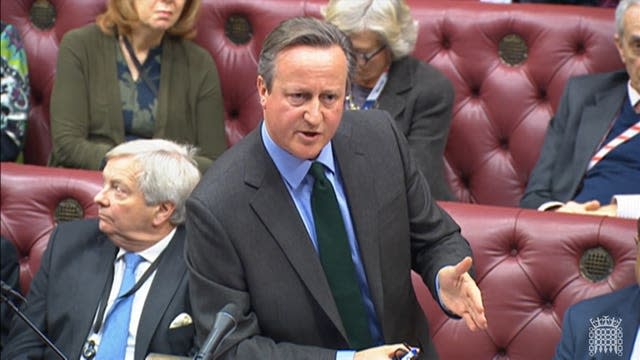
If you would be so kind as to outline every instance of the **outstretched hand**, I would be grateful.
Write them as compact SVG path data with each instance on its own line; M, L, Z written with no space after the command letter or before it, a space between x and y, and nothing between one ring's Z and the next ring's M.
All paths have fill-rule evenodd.
M443 305L452 312L462 317L470 330L483 329L487 329L487 324L480 290L474 281L468 273L472 265L472 261L471 257L466 257L454 266L447 266L441 269L438 273L440 289L440 295Z

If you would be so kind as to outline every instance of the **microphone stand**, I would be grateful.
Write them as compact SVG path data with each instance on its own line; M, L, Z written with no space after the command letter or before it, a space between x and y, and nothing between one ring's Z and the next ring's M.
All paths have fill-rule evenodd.
M46 337L28 317L8 298L4 294L0 294L1 300L9 305L13 312L19 316L40 338L44 342L54 351L59 358L63 360L67 360L64 354Z

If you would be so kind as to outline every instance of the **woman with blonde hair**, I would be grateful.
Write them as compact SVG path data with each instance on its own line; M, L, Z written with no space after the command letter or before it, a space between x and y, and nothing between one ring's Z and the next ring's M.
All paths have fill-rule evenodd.
M352 42L357 62L356 70L346 103L349 109L365 109L376 108L387 111L396 121L397 125L407 138L413 155L419 168L428 181L433 196L438 200L454 200L444 173L443 156L451 121L454 93L452 84L441 72L434 67L410 56L414 49L418 33L417 23L412 17L408 5L402 0L331 0L323 10L324 18L347 34Z
M196 146L199 150L198 166L202 172L226 149L224 131L222 98L217 69L209 53L188 39L195 37L195 26L201 0L108 0L106 11L97 17L96 23L68 32L60 44L56 77L51 100L51 118L53 151L50 163L55 166L92 169L99 169L107 152L118 144L129 140L145 138L162 138Z

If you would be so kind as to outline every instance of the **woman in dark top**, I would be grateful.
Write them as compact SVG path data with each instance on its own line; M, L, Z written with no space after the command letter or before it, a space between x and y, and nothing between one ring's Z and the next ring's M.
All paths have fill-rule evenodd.
M395 119L398 126L407 138L413 155L419 168L428 181L433 196L438 200L453 200L444 171L443 156L451 121L454 93L452 83L437 69L409 55L414 49L417 38L417 24L410 14L410 10L403 0L331 0L323 12L326 20L335 25L349 36L353 44L358 65L346 104L351 109L363 109L376 108L385 110Z

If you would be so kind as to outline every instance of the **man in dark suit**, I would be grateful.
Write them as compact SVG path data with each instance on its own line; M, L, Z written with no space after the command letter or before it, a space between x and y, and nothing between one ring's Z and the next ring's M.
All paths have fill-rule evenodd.
M640 114L640 7L640 0L622 0L616 10L616 22L617 32L613 37L627 71L581 76L569 80L557 111L550 123L538 161L532 173L520 205L524 207L545 210L636 218L640 217Z
M164 140L138 140L118 145L107 154L104 172L104 187L94 198L99 207L99 218L60 224L53 232L39 270L30 286L25 313L69 359L113 359L142 360L150 352L186 355L193 350L194 333L188 300L187 271L183 255L185 232L183 224L185 217L184 202L201 177L192 155L193 149ZM55 355L21 319L15 318L2 359L57 359ZM130 268L127 259L134 259L137 265Z
M225 359L325 359L348 358L371 359L391 358L396 350L406 351L403 341L420 350L422 358L437 359L425 316L417 301L410 279L411 269L417 271L449 314L461 316L470 328L487 328L479 289L467 271L471 268L471 250L455 222L432 200L427 183L413 160L405 138L385 111L344 111L345 92L354 62L348 38L334 26L313 18L294 18L282 23L266 37L260 56L257 84L264 120L259 127L213 163L187 202L187 262L190 272L190 289L198 342L202 342L212 326L215 312L230 302L239 308L237 327L214 353ZM327 220L329 207L334 210L332 221ZM323 196L330 192L331 204Z
M554 360L605 359L628 360L640 358L640 244L638 238L640 234L640 219L638 225L638 235L636 239L637 252L636 267L636 276L638 284L604 295L580 302L570 307L564 315L562 338L556 350Z

